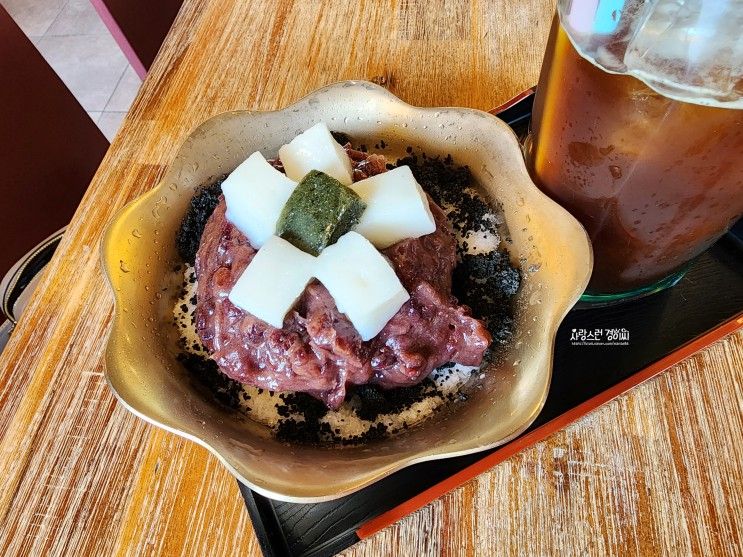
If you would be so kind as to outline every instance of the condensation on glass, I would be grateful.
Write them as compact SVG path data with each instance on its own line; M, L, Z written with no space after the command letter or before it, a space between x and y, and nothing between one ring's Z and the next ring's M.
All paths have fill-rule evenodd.
M559 0L539 81L527 151L529 170L540 187L574 214L587 229L594 247L595 265L586 300L607 300L635 296L676 283L688 262L715 242L743 213L743 0L645 0Z

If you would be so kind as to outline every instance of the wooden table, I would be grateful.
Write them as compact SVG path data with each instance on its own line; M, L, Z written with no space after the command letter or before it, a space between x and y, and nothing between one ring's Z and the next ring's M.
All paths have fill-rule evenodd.
M102 230L114 211L155 184L189 130L213 114L236 108L269 109L283 106L323 84L347 78L364 78L386 83L393 92L413 104L493 107L536 81L553 5L552 0L487 1L410 0L398 3L242 0L187 0L133 108L92 183L39 290L0 361L0 555L95 555L126 554L231 555L259 553L258 546L234 480L207 451L136 419L115 402L105 383L102 357L113 304L101 273L98 248ZM348 555L501 554L740 554L743 550L743 332L739 331L530 449L523 452L350 550Z

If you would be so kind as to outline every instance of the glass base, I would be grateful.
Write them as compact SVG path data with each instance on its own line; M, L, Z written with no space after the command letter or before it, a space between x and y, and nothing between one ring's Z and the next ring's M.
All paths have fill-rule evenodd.
M653 284L634 290L618 293L604 294L587 291L581 296L580 301L576 308L598 307L611 305L644 297L661 291L676 285L683 277L687 271L690 265L686 265L674 274L668 276Z

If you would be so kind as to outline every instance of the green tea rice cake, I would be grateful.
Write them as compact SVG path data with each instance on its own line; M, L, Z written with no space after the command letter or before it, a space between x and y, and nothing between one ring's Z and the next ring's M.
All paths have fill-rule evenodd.
M357 224L365 208L365 204L355 192L323 172L315 170L309 172L294 190L285 205L278 221L276 233L303 251L316 256Z

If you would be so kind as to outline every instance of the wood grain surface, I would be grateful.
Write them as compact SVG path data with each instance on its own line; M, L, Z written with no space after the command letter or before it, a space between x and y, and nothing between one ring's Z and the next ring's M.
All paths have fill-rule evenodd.
M105 224L119 207L153 186L190 130L208 117L231 108L270 109L286 105L321 85L347 78L373 79L412 104L493 107L536 81L553 5L552 0L488 1L421 0L340 2L259 0L186 0L139 96L94 179L52 263L0 362L0 555L250 555L260 553L234 479L204 449L144 423L121 408L106 386L102 358L113 305L101 272L98 247ZM641 554L740 554L743 550L743 435L743 333L738 332L448 495L348 551L348 555Z

